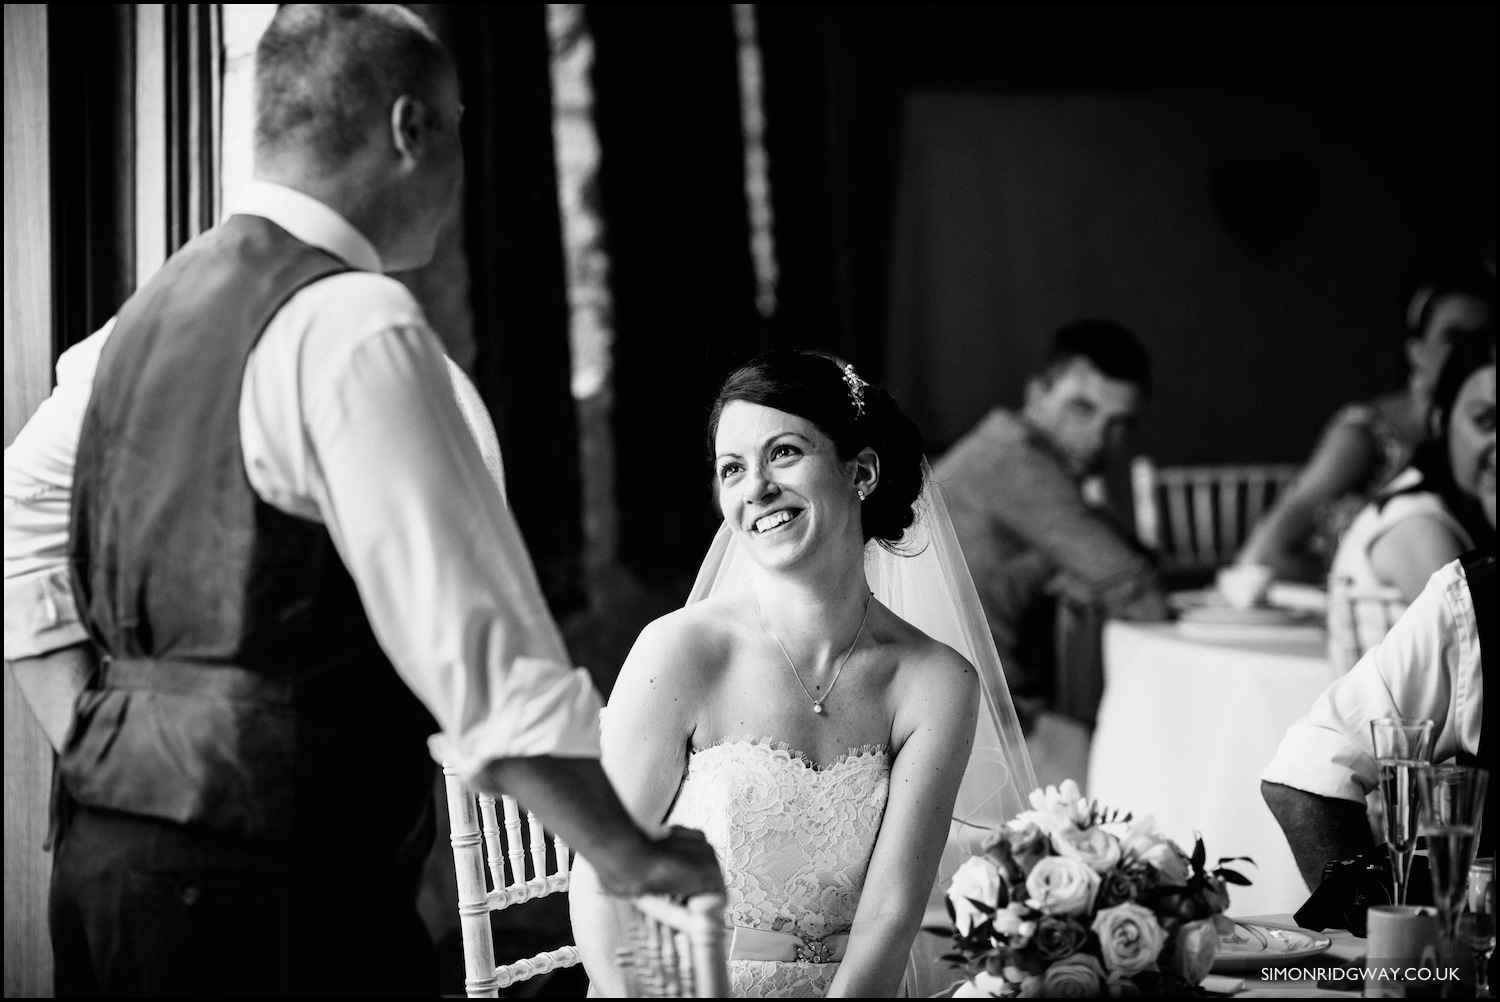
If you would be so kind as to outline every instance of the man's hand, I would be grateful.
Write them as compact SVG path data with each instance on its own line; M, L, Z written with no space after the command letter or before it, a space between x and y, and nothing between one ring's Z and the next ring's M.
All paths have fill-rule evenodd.
M724 892L724 880L714 853L700 832L676 826L660 837L650 837L630 816L596 759L541 756L494 760L475 780L475 785L491 792L512 794L590 863L607 893L625 896L652 894L683 896L704 892Z
M611 875L603 866L596 866L604 891L617 896L631 897L647 894L656 894L679 898L701 893L724 893L725 887L723 876L715 853L701 832L674 825L666 835L649 843L646 860L641 866Z
M86 642L33 657L17 659L7 663L18 686L54 750L60 752L72 725L75 701L95 671L97 661L93 645Z

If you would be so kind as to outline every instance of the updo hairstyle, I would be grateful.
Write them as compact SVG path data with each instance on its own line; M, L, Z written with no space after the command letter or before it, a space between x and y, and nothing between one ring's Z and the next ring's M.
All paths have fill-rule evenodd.
M790 413L812 422L832 440L840 460L853 460L865 447L873 450L880 459L878 484L862 503L863 540L875 539L888 549L893 549L916 519L915 503L923 487L923 444L920 432L884 388L873 384L862 385L864 408L861 415L839 359L825 352L775 350L761 354L731 374L720 389L711 414L708 431L710 456L714 454L717 429L724 407L732 401L743 401Z
M1425 337L1437 308L1446 300L1453 297L1467 297L1487 303L1493 317L1495 298L1495 280L1492 263L1487 265L1484 257L1478 249L1465 243L1450 243L1431 249L1409 273L1406 284L1407 292L1404 321L1404 338L1421 340Z

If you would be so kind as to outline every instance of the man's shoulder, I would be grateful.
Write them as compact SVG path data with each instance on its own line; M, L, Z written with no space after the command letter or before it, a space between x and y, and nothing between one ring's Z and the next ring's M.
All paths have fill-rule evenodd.
M994 407L944 453L933 466L939 476L956 474L978 463L991 464L1004 458L1008 453L1028 447L1030 438L1026 424L1017 414L1005 408Z
M1017 413L998 407L992 410L934 464L934 478L951 489L971 481L988 492L1000 487L1008 491L1021 490L1043 483L1071 484L1071 480L1050 451L1037 438L1031 427Z
M317 332L319 337L351 345L382 332L396 328L428 325L423 310L413 294L404 284L388 276L373 272L352 270L324 277L307 285L290 297L278 315L278 321L295 331Z
M409 288L393 277L375 272L351 269L323 277L308 284L289 300L288 305L300 298L307 297L314 306L324 307L353 308L366 312L420 313L420 306Z

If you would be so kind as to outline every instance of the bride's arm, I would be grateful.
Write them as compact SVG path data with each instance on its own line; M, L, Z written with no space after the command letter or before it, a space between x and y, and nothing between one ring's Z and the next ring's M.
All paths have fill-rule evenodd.
M687 712L698 705L698 673L692 670L692 641L673 615L652 623L642 632L625 663L611 693L601 732L602 762L613 786L637 823L650 835L660 834L683 775L693 723ZM615 958L615 949L629 942L616 901L603 893L594 870L581 857L576 863L570 883L569 899L574 937L590 981L590 996L624 997L625 985Z
M950 649L942 648L942 654L899 695L898 732L910 730L892 767L889 796L842 964L830 987L828 997L895 997L936 876L937 868L949 830L952 811L972 745L979 694L977 675L967 661Z

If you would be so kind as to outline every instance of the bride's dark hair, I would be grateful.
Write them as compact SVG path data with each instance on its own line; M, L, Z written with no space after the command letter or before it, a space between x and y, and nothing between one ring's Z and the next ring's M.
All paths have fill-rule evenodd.
M735 400L757 404L796 415L814 423L831 439L841 460L853 459L862 449L871 448L880 457L880 477L877 487L862 504L863 539L875 539L888 548L893 548L916 519L915 504L924 484L922 434L883 387L846 377L845 363L827 352L774 350L758 356L731 374L721 387L712 410L708 428L709 452L713 454L717 429L724 406Z

